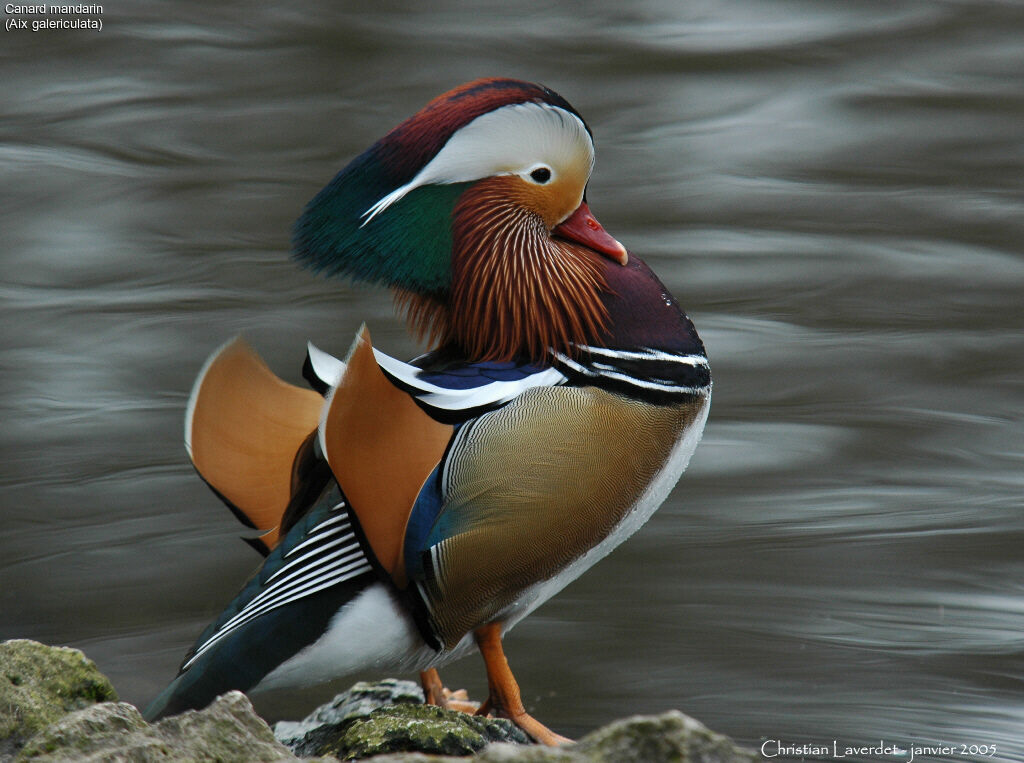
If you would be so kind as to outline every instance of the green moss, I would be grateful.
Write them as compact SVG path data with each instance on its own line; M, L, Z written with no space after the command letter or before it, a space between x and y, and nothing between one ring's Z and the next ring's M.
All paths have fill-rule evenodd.
M95 664L78 650L65 647L51 647L28 640L13 640L0 643L0 674L8 679L0 682L0 751L15 751L33 735L70 712L98 702L116 701L117 695L109 680L98 671Z
M324 729L323 745L316 752L321 755L332 754L344 759L355 759L390 753L417 751L422 753L461 756L471 755L493 741L513 739L524 742L529 740L508 721L476 717L465 713L444 710L434 706L405 704L380 708L367 717L355 720L341 728Z

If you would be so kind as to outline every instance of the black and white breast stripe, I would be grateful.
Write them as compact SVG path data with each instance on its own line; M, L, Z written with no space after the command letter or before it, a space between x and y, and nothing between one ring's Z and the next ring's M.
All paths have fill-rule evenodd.
M401 362L375 349L374 353L379 366L394 379L406 386L422 405L441 411L462 411L496 407L513 399L529 388L556 386L566 382L566 377L556 368L548 367L513 381L496 381L467 389L454 389L433 384L420 378L420 368Z
M552 365L514 380L495 381L466 389L451 388L431 383L421 378L421 369L400 361L376 349L372 350L379 366L394 382L414 396L418 402L440 420L448 420L453 413L477 415L504 404L530 388L557 386L568 383L590 384L657 403L670 403L684 396L705 396L711 392L711 375L707 357L701 353L679 353L643 347L628 349L578 345L579 353L574 357L551 351ZM319 382L328 388L337 383L345 367L344 363L310 345L307 364ZM465 416L455 416L455 420L464 420Z
M707 395L711 388L711 376L707 357L702 354L682 354L647 348L623 349L589 346L579 346L581 353L575 359L561 353L554 353L556 364L579 381L608 387L644 398L655 398L659 400L670 400L681 396Z
M262 590L238 612L219 627L215 633L202 643L182 666L182 671L187 669L208 650L228 635L260 615L372 570L371 566L360 546L347 515L344 501L333 507L328 517L313 528L305 539L285 554L283 564L262 583Z
M395 382L412 394L420 404L437 412L442 415L447 412L466 411L479 412L502 405L530 388L563 385L567 380L564 374L554 367L540 368L537 372L509 381L495 381L466 389L446 387L431 383L421 378L421 370L415 366L398 360L373 347L375 358L383 371ZM304 374L317 391L325 392L338 384L347 364L308 343Z

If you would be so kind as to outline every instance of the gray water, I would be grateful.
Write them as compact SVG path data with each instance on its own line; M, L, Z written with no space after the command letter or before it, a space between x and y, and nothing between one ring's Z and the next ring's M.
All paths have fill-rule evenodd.
M0 638L25 637L84 648L129 702L144 703L171 678L185 650L258 562L233 519L193 474L182 447L182 414L192 380L210 350L242 331L282 376L297 383L306 340L342 353L360 322L368 321L378 346L399 357L417 353L383 291L318 280L289 262L289 227L303 205L345 162L436 94L478 75L507 75L546 83L584 113L597 137L598 161L589 192L591 207L609 230L652 265L694 318L712 358L716 394L703 442L675 493L637 536L513 631L506 646L532 712L561 733L577 735L622 714L680 709L746 742L953 744L959 754L942 759L1024 760L1024 427L1021 410L1024 349L1024 3L1008 1L908 2L746 0L573 3L381 3L371 11L344 10L325 1L259 9L243 3L135 2L104 6L102 31L7 31L0 38L0 256L2 260ZM263 697L257 707L271 718L300 716L337 686L316 692ZM480 696L487 690L479 658L469 657L445 671L447 681ZM996 745L994 757L971 753L969 745Z

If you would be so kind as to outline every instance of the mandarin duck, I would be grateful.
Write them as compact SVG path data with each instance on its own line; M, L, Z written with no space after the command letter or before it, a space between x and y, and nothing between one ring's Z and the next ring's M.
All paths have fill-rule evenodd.
M420 670L428 702L449 703L435 668L477 647L485 662L489 695L477 712L509 718L537 741L554 744L566 741L527 714L502 649L503 634L636 531L668 496L698 444L710 406L711 380L705 349L693 325L649 267L605 231L587 207L585 192L595 158L589 125L566 100L543 86L507 79L473 81L438 97L349 163L309 203L294 227L294 257L317 272L392 287L397 307L431 351L406 364L376 349L363 326L343 362L310 344L303 372L312 390L280 381L245 342L235 339L210 356L196 382L186 412L186 448L198 473L243 522L265 532L249 541L266 555L262 565L188 653L177 676L147 710L149 720L203 706L227 690L311 685L362 670Z

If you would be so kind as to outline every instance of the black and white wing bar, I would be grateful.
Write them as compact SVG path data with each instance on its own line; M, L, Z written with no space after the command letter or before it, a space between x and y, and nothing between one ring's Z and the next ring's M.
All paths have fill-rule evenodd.
M443 411L464 411L496 406L506 403L530 388L557 386L566 382L566 377L555 367L545 368L522 378L510 381L495 381L468 389L453 389L430 383L420 378L420 368L401 362L375 349L374 353L379 366L388 374L410 389L421 404Z
M453 389L428 382L420 377L420 369L374 349L374 355L380 367L394 380L414 395L419 403L440 413L481 411L504 404L530 388L563 385L573 378L578 382L594 384L641 397L668 400L687 395L707 395L711 389L711 376L707 357L702 354L686 354L646 348L624 349L579 345L580 352L575 358L553 351L554 365L514 381L497 381L467 389ZM327 388L337 385L345 366L343 362L310 345L307 364Z
M284 555L284 562L263 584L263 589L232 617L222 624L218 630L199 646L182 667L182 671L186 670L207 651L232 632L267 612L318 592L371 570L371 566L359 544L346 511L344 501L333 507L327 518L311 530L306 538Z
M558 369L551 367L512 381L496 381L466 389L449 388L426 381L420 377L421 369L396 359L374 348L375 359L383 371L416 398L423 405L443 412L466 411L496 407L511 400L526 390L535 387L555 386L566 383L567 379ZM306 365L318 382L328 389L337 385L345 369L344 362L321 350L308 343Z
M653 349L643 348L629 350L580 345L582 352L575 359L561 353L554 353L555 362L570 375L578 375L584 381L601 386L607 386L641 397L673 398L679 396L707 395L711 389L711 376L707 357L702 354L682 354Z

